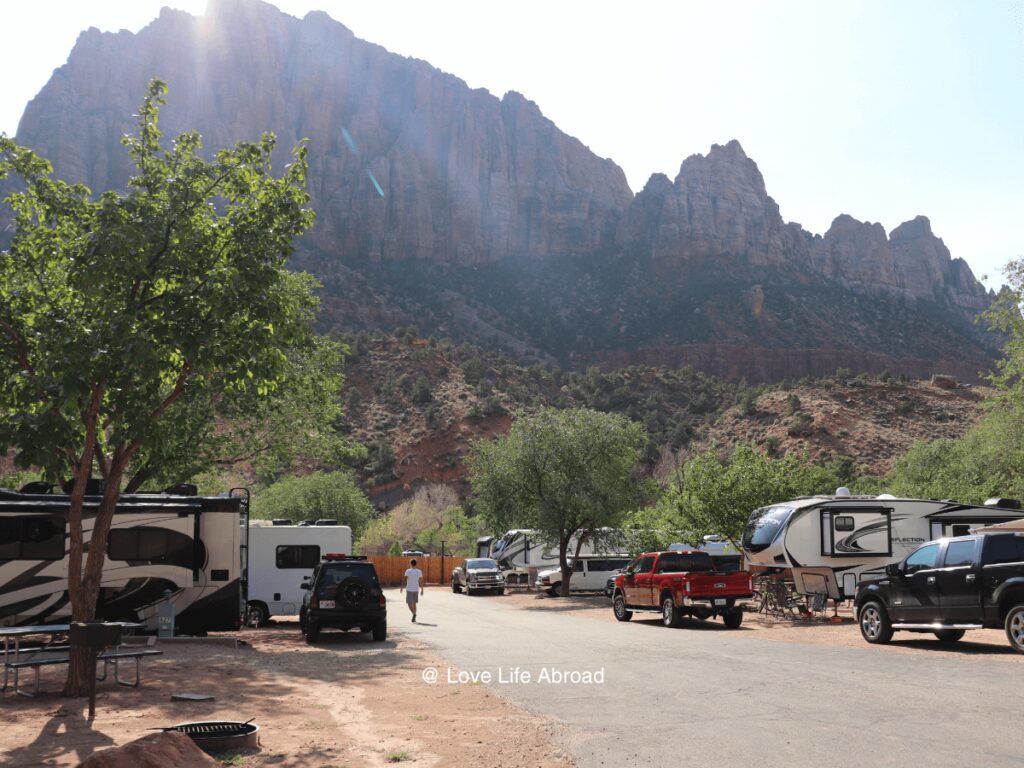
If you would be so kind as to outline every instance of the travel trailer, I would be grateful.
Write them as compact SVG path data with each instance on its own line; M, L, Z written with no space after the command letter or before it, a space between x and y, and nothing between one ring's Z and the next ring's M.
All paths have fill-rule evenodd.
M938 538L967 534L973 528L1024 518L1019 502L1003 499L991 499L983 506L966 505L950 501L907 499L890 496L851 496L846 488L840 488L834 496L805 497L757 509L751 514L743 533L742 544L748 565L792 570L796 592L807 595L823 595L836 600L852 599L863 574L900 561L923 542Z
M209 631L239 629L244 607L247 545L248 495L196 496L194 486L181 485L164 492L121 495L110 529L97 612L98 619L142 622L150 631L157 628L157 608L168 602L174 604L176 629L183 634L204 634ZM65 623L72 615L67 591L69 495L50 492L44 484L30 484L22 492L0 489L0 626ZM84 502L83 528L86 543L90 539L101 496L87 495Z
M327 553L352 555L352 532L350 527L337 525L334 520L323 520L311 525L295 525L289 520L253 521L249 530L248 623L258 625L264 624L273 616L294 616L299 614L304 592L301 586L304 579L312 576L313 569Z
M491 557L496 560L500 569L512 572L505 575L506 582L510 584L529 584L534 582L538 571L558 567L559 559L557 545L552 545L539 538L537 532L529 529L513 529L496 539L478 539L478 557ZM585 541L579 552L580 555L611 554L618 554L623 547L616 547L614 541L608 541L609 535L618 533L609 529L602 533L604 539L596 549L591 541ZM576 539L572 538L569 545L569 556L575 555ZM482 551L486 545L487 551Z

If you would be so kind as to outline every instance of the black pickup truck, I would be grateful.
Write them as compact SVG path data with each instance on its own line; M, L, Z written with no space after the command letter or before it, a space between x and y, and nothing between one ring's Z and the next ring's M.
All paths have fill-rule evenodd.
M1018 652L1024 652L1024 535L1012 533L986 533L938 540L922 545L901 562L887 566L884 578L859 583L855 604L862 636L868 643L888 643L897 630L934 633L941 642L956 642L970 629L1004 628L1010 645Z

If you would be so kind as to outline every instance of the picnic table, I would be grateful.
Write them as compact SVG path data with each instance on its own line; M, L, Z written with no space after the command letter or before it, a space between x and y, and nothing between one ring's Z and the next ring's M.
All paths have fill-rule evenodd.
M66 638L71 631L71 624L52 624L11 627L0 627L0 637L4 642L4 677L1 692L8 688L10 671L14 670L14 688L16 694L31 697L39 693L40 667L69 664L71 647ZM150 649L127 649L122 646L123 630L140 629L146 625L135 622L105 622L106 627L119 627L117 643L109 650L103 650L95 658L104 662L103 674L95 679L103 680L107 677L108 665L112 662L115 668L115 683L136 688L140 682L140 660L146 656L161 655L161 651ZM135 663L135 683L120 680L118 661L132 659ZM21 669L32 669L35 673L35 690L32 694L20 687L19 674ZM22 640L30 637L37 638L38 644L24 650L21 645ZM13 654L11 647L13 641Z

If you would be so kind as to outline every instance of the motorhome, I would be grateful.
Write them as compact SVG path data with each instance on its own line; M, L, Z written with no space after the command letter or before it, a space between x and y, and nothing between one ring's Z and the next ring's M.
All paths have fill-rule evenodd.
M900 561L923 542L938 538L967 534L972 528L1024 518L1018 502L1005 499L991 499L982 506L965 505L951 501L898 498L889 495L871 496L852 496L846 488L840 488L835 495L800 498L758 509L751 514L743 533L742 544L748 565L791 570L797 592L806 595L823 595L835 600L852 599L863 574Z
M174 605L176 629L185 635L240 628L244 608L248 513L248 494L198 497L193 486L177 486L165 492L121 495L110 528L97 609L97 618L141 622L150 630L156 630L158 607L168 602ZM34 483L22 491L0 489L0 626L67 623L71 614L68 593L69 495L49 492L49 487ZM86 494L83 511L83 536L88 543L101 499L100 495Z
M273 616L298 616L304 593L301 585L304 579L312 576L313 568L320 563L323 556L330 553L352 555L352 532L350 527L337 525L335 520L322 520L310 525L297 525L288 520L263 521L255 519L250 526L249 537L248 623L258 625L264 624Z

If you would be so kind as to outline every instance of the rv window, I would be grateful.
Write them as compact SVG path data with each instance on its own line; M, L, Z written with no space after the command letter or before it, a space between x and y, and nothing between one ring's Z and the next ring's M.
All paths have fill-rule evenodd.
M853 531L855 526L853 516L838 516L834 518L834 527L836 531L844 532Z
M905 571L909 574L919 570L930 569L935 566L940 544L931 544L923 547L914 552L907 558Z
M951 567L969 565L974 563L974 556L976 544L974 539L962 541L953 541L948 544L944 563L945 567Z
M107 554L110 559L131 562L144 562L154 564L170 564L185 568L192 568L194 559L194 542L192 538L180 532L158 527L134 527L110 530L108 539Z
M0 561L11 560L62 560L65 555L65 521L61 516L34 516L0 517Z
M280 569L310 569L316 566L320 561L320 547L316 545L285 545L276 547L276 567Z

